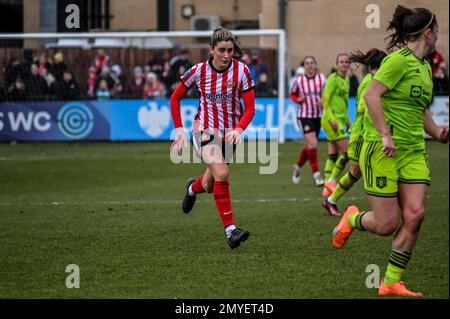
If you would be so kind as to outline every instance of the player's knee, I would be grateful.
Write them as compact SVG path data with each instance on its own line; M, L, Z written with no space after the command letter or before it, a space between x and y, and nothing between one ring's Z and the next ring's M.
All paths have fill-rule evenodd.
M306 134L305 136L305 144L306 144L308 148L312 149L313 148L317 148L318 142L314 135L310 136L308 133L308 137Z
M405 227L407 227L412 232L418 232L423 221L425 216L425 207L422 205L417 205L417 206L410 208L408 208L408 211L403 213Z
M217 170L214 174L214 179L217 181L228 181L229 173L228 167L226 166L224 166L224 168Z
M379 229L377 233L382 236L389 236L393 234L397 229L398 225L398 220L396 219L386 220L383 224L381 224Z

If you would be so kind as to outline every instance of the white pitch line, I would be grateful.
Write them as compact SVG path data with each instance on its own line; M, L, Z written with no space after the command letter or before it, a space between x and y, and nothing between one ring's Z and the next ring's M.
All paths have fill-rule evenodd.
M62 201L42 202L0 202L0 206L8 207L15 206L76 206L99 205L134 205L163 204L177 204L181 203L181 200L131 200L129 201L105 201L83 202L66 202ZM287 202L308 202L313 201L320 202L324 199L320 197L311 198L307 196L302 198L277 198L243 199L232 200L233 203L264 203ZM350 197L345 200L358 201L367 198L355 197ZM427 196L428 199L435 198L448 198L448 195L439 196ZM207 200L199 200L196 202L207 202Z
M67 206L71 205L75 206L96 205L120 205L131 204L129 205L140 204L144 205L153 204L177 204L181 203L181 200L143 200L141 201L137 200L132 201L106 201L84 202L60 202L56 201L50 202L0 202L0 206ZM256 203L281 202L294 202L311 201L311 198L304 198L298 199L296 198L266 199L242 199L232 200L233 203L249 202ZM205 200L197 200L197 202L208 202ZM320 200L319 196L316 200Z
M84 160L88 161L97 160L116 160L119 158L112 156L59 156L43 155L41 156L31 155L22 156L0 157L0 161L17 161L22 162L45 161L69 161ZM128 156L123 159L128 160L143 160L159 158L166 158L170 159L170 156L165 154L148 154L141 156Z

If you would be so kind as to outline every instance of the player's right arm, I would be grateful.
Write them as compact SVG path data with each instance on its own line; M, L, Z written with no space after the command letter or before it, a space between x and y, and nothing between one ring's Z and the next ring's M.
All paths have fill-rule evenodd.
M402 80L406 68L403 55L392 53L384 59L379 69L375 75L364 97L367 108L375 126L381 135L383 146L383 151L386 156L395 156L395 146L385 118L381 97L396 86Z
M381 83L377 80L373 80L370 85L364 97L366 103L367 109L370 115L375 126L380 133L382 141L383 146L382 150L385 156L394 156L396 149L386 121L382 105L381 96L388 92L388 88Z
M173 93L170 99L170 105L172 117L174 125L176 131L175 135L175 139L170 148L173 153L180 155L182 154L182 148L187 146L187 138L183 128L181 117L181 101L188 91L186 87L183 82L180 82Z
M295 103L302 103L304 100L305 99L301 92L301 90L298 84L298 79L300 78L297 78L294 82L291 89L290 96L291 100Z

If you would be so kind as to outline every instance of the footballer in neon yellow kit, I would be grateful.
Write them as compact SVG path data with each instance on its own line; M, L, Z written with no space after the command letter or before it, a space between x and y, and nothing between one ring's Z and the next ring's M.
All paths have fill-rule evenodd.
M334 72L328 77L324 88L323 97L323 113L321 121L321 124L327 135L327 140L332 142L347 138L345 126L349 123L348 113L348 99L350 87L350 81L347 75L343 76L338 74L338 72ZM333 127L332 121L337 121L337 127Z
M351 134L349 140L348 154L348 158L355 163L359 163L359 157L363 141L363 126L364 116L366 109L366 104L363 97L367 90L369 85L373 78L373 74L369 72L369 73L365 75L358 88L357 95L357 102L356 109L357 113L354 121L349 131Z
M351 126L347 112L348 108L348 99L350 87L350 80L347 74L349 67L349 56L343 52L337 56L336 60L337 68L335 72L329 76L325 84L322 100L323 102L323 112L321 120L321 124L327 136L328 146L328 156L325 166L325 183L322 194L325 197L330 195L333 191L336 184L336 180L342 170L348 161L347 152L348 147L347 134L347 129ZM332 175L336 177L328 181Z
M366 92L374 76L386 56L386 52L373 48L364 54L360 51L351 54L350 61L364 65L368 71L358 88L356 101L357 115L350 129L351 134L349 142L348 152L348 156L350 163L348 172L341 178L332 194L323 201L322 206L327 210L330 215L335 216L341 215L338 210L337 203L342 196L360 179L362 175L359 165L360 152L363 144L363 133L364 129L363 122L366 109L366 104L363 96ZM333 170L332 179L334 173Z
M393 30L387 49L400 48L386 57L364 96L368 112L364 122L364 143L360 158L360 165L364 178L365 188L372 210L364 211L353 205L348 207L340 221L333 231L332 244L337 249L342 248L348 240L354 229L368 232L383 236L393 235L391 250L386 272L378 290L378 296L402 296L421 297L422 293L409 290L402 281L402 277L407 267L419 234L422 222L425 216L425 205L428 187L431 179L425 151L424 132L443 143L448 143L449 136L448 129L437 126L427 109L432 101L432 84L431 69L426 57L435 51L438 34L438 23L435 15L426 8L407 8L398 4L387 30ZM401 220L397 214L400 206Z
M363 169L366 194L380 196L397 196L398 190L398 182L407 183L423 183L430 185L431 180L428 165L424 139L423 114L432 101L432 82L431 67L427 61L418 59L410 49L403 48L389 55L383 62L382 66L374 78L390 90L381 97L387 124L396 148L396 157L385 157L382 151L381 136L367 113L364 119L365 132L364 137L365 141L360 159L360 165Z

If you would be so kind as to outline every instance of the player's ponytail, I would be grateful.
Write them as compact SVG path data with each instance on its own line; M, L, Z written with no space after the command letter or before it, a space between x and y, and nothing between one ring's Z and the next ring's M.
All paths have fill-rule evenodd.
M370 69L378 69L380 66L382 61L386 56L387 54L383 51L374 48L365 53L365 54L359 50L355 52L350 54L350 58L349 59L350 63L358 63L363 65L369 68Z
M231 31L227 29L222 27L219 27L215 29L214 30L211 37L210 38L210 46L214 48L217 43L223 41L232 41L234 46L234 49L233 58L239 59L242 57L243 53L234 35Z
M421 8L410 9L400 5L398 5L394 13L392 21L391 20L387 29L388 31L393 30L394 32L385 39L390 39L386 50L391 51L396 47L404 47L409 41L417 39L425 29L429 28L433 28L437 23L435 15L427 9Z

